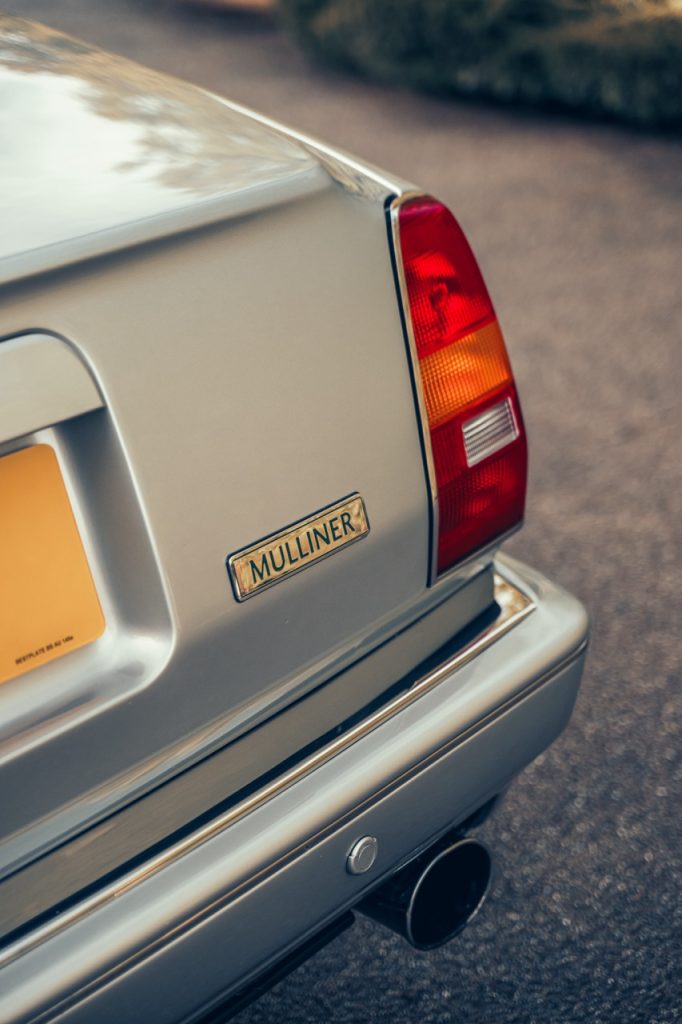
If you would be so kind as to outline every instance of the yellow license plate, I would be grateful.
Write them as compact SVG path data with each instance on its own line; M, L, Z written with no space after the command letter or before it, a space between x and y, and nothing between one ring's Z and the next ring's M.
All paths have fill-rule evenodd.
M0 684L90 643L103 633L105 621L54 449L47 445L35 445L0 458Z

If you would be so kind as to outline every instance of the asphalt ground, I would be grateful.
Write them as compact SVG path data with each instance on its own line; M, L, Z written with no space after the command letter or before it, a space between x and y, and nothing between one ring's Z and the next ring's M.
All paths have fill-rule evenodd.
M664 1024L682 1019L681 762L680 758L682 458L681 292L682 288L682 147L679 142L596 123L425 97L372 85L312 66L268 19L199 13L170 3L115 0L6 0L7 8L232 97L393 170L439 196L455 210L479 257L510 346L531 442L531 479L526 527L507 547L577 593L592 612L593 636L584 685L572 723L561 739L515 782L498 813L480 832L498 856L492 898L470 928L445 949L419 955L390 933L364 919L238 1017L240 1024L280 1021L552 1024L581 1021Z

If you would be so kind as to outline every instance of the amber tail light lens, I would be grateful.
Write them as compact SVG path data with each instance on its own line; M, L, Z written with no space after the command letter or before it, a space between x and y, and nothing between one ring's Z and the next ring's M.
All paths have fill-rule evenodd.
M413 359L434 507L435 575L443 572L512 529L523 519L527 476L527 447L520 407L506 348L488 292L470 247L457 221L446 207L429 196L396 199L392 207L393 239L406 323Z

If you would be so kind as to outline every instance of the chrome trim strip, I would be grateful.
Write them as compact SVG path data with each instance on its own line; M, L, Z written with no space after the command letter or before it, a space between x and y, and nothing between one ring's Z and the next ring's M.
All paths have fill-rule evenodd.
M439 525L439 514L437 480L430 437L430 431L421 375L419 369L419 359L410 312L407 284L400 243L399 216L401 205L413 199L423 197L424 193L420 191L409 191L399 195L392 200L389 207L393 261L398 281L399 297L402 319L410 357L410 371L419 414L418 419L423 453L427 471L427 481L431 503L431 549L427 585L432 586L438 578L437 567L437 557Z
M318 751L240 803L114 882L10 945L0 953L0 967L4 966L110 901L116 899L168 865L218 834L312 772L418 700L446 677L470 661L517 625L535 610L536 604L532 598L499 574L495 572L495 599L500 609L497 619L451 657L381 708ZM555 665L549 672L499 707L464 733L453 736L453 745L524 697L557 669ZM419 768L412 765L405 775Z

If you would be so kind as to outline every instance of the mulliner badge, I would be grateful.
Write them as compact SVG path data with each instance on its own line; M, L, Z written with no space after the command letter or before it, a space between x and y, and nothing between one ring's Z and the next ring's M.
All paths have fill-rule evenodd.
M359 494L354 494L228 557L226 565L237 601L243 601L260 591L304 569L367 535L369 524L363 500Z

